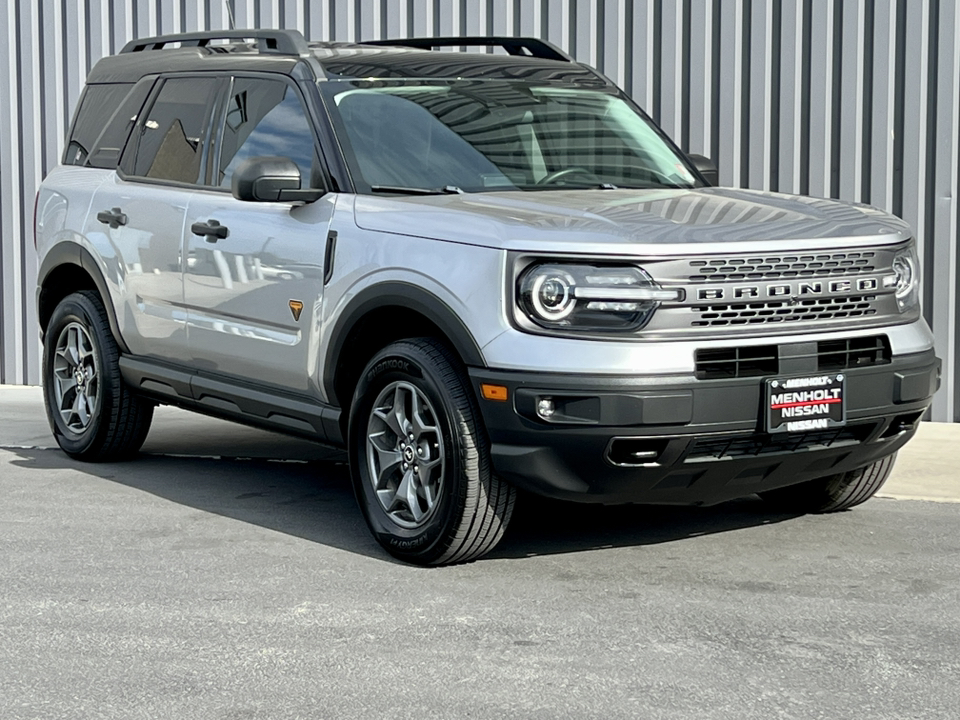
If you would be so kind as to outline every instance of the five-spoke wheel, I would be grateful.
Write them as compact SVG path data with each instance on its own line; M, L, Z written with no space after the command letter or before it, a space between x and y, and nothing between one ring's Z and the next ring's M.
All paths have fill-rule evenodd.
M430 402L422 392L409 382L396 381L387 385L379 394L370 413L367 430L367 452L371 480L377 497L384 511L401 527L415 528L426 522L436 507L443 485L443 438L436 424L436 417Z
M84 327L79 322L71 322L62 329L57 340L53 365L54 390L58 411L66 427L78 434L86 430L98 410L99 396L99 361L92 340Z

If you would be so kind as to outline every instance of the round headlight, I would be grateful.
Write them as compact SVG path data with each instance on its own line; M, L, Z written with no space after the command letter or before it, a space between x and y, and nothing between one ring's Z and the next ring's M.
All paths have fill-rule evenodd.
M896 297L902 298L909 294L913 289L915 273L912 261L909 255L903 254L896 256L892 264L892 268L896 278Z
M554 263L531 264L525 268L518 278L517 293L518 309L531 321L542 328L578 332L624 333L636 330L644 326L660 303L680 300L681 290L661 288L641 267L628 265L598 265L560 262Z
M561 320L568 316L573 310L576 303L573 293L575 281L569 274L561 272L539 275L534 278L530 292L530 298L533 308L542 319L553 322Z

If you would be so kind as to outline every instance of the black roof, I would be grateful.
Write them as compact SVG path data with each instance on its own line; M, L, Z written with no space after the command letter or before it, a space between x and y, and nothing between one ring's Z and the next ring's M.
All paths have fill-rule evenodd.
M211 71L233 71L237 70L273 72L291 74L301 61L300 57L239 52L221 53L199 48L173 48L160 51L132 54L123 54L104 57L92 69L87 79L87 84L104 83L132 83L147 75L172 72Z
M437 78L502 79L547 82L585 83L595 85L609 82L592 69L579 63L523 56L465 52L448 52L357 44L334 47L327 43L311 46L328 78Z
M403 39L365 43L317 42L306 43L298 31L276 30L241 30L174 35L139 39L127 44L120 54L103 58L95 66L87 79L88 83L135 82L145 75L170 72L213 71L260 71L294 74L297 69L328 79L355 78L440 78L500 79L597 85L611 82L590 67L576 62L557 48L539 39L494 37ZM455 46L461 43L471 46L501 47L511 54L440 52L425 48ZM230 40L228 44L213 44L214 40Z

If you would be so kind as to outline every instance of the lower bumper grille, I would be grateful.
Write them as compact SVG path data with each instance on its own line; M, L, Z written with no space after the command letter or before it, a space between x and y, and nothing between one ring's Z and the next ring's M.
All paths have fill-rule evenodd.
M684 462L696 462L789 453L806 450L832 448L856 445L865 441L876 428L876 422L831 429L811 431L803 433L763 434L756 434L719 438L706 438L698 440L694 443Z
M822 372L832 372L874 365L887 364L891 361L891 351L889 341L886 336L871 336L838 340L822 341L818 342L818 370Z
M695 358L696 366L696 377L701 380L770 376L780 373L779 348L776 344L759 346L740 346L720 348L706 348L697 350ZM891 363L891 352L889 340L885 335L876 335L818 342L816 348L817 372L833 372Z

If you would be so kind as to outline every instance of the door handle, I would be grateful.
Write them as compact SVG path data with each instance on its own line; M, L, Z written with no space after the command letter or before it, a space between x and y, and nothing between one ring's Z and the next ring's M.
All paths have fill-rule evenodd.
M207 223L199 222L193 223L191 227L193 234L200 236L204 236L207 242L215 243L219 239L223 239L228 237L229 231L227 227L222 225L215 219L210 219Z
M127 224L127 216L123 213L119 207L115 207L108 211L101 211L97 213L97 217L98 221L109 226L111 229L116 229Z

